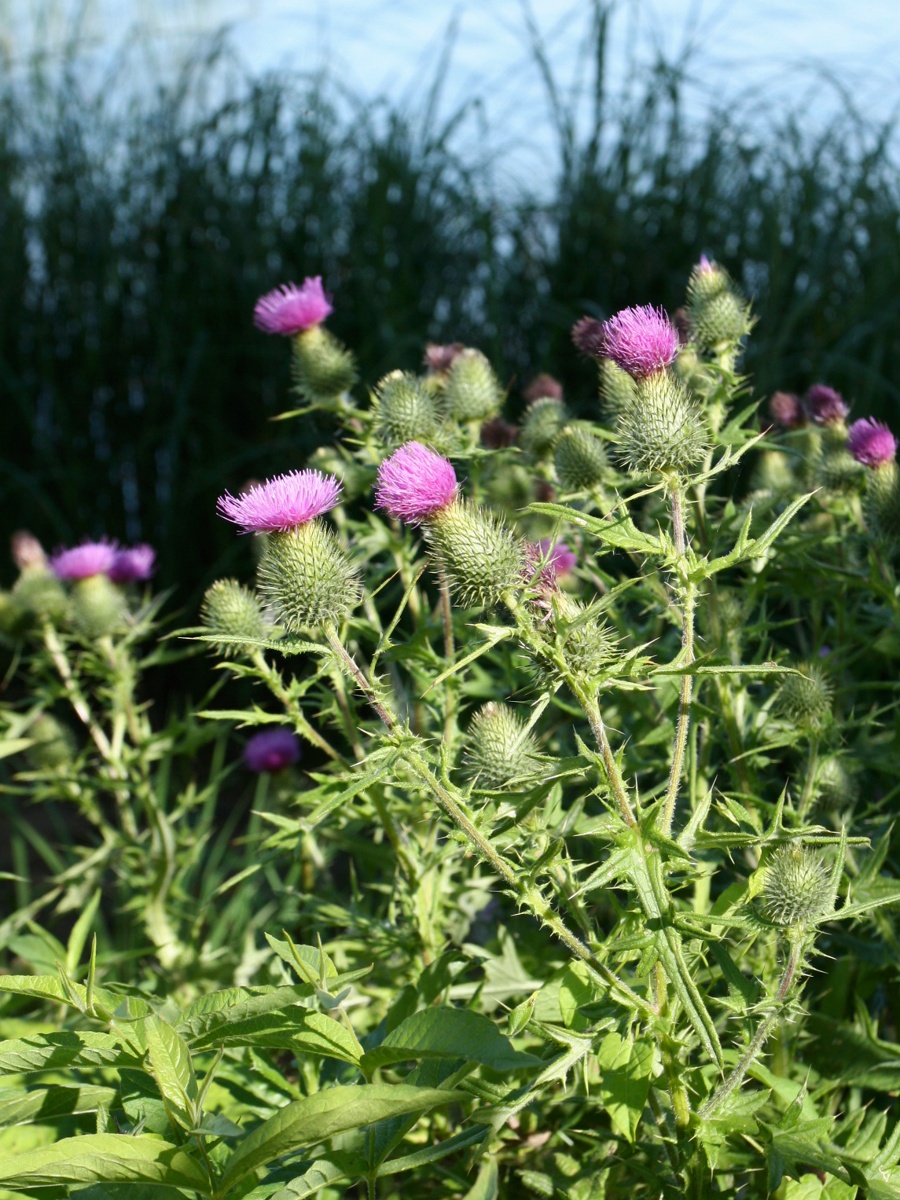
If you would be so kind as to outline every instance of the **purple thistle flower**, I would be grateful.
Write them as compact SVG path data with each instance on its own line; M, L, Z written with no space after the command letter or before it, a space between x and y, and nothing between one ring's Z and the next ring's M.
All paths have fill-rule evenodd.
M887 425L871 418L862 418L850 425L848 432L848 450L855 460L868 467L877 468L893 460L897 450L898 441Z
M769 414L775 422L788 429L795 429L804 425L806 421L806 415L802 404L796 394L778 391L771 396L769 403Z
M804 398L804 406L811 420L820 425L827 425L843 421L849 413L849 407L841 395L834 389L823 384L815 384L809 388Z
M541 557L557 578L570 573L577 566L578 560L577 555L566 542L553 542L551 538L540 539L537 544Z
M121 584L145 581L149 579L153 572L155 564L155 550L147 544L140 545L120 550L116 553L112 565L108 571L109 577L114 583Z
M334 475L326 475L317 470L307 469L283 474L254 487L238 497L226 493L217 500L218 514L241 527L242 532L268 533L283 532L307 523L334 507L343 487Z
M448 372L456 359L464 349L463 343L439 344L427 343L422 362L427 367L429 375L442 375Z
M696 269L698 273L706 274L713 273L717 270L716 264L704 253L701 253Z
M108 574L115 560L118 549L116 542L105 540L97 542L87 541L73 548L59 550L49 559L49 566L60 580L75 581L102 574Z
M533 380L524 391L524 397L529 403L533 403L542 398L550 398L560 401L564 398L562 384L549 374L541 373Z
M457 495L457 479L452 463L415 440L403 445L379 465L375 489L376 507L383 509L393 518L408 524L418 524L451 504Z
M279 772L298 762L301 756L301 746L299 740L293 732L286 728L275 728L258 733L250 738L243 748L243 760L246 767L257 774Z
M263 296L258 300L254 310L254 325L265 333L292 336L319 324L329 316L333 309L323 290L321 277L307 277L300 287L293 283L281 285Z
M589 357L600 357L605 354L604 343L604 328L603 323L589 316L584 316L576 322L571 331L571 337L574 344L579 351Z
M603 328L603 352L621 368L633 376L641 378L667 367L674 361L680 346L678 334L664 309L647 305L625 308L605 322Z

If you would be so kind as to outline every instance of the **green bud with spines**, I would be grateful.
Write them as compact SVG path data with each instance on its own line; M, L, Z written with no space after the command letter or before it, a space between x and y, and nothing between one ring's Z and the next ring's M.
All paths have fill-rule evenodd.
M65 623L69 614L69 599L65 589L55 574L44 568L25 569L12 587L12 597L22 613L23 624L39 624L43 619L55 624Z
M262 640L271 638L273 631L263 612L257 595L232 578L215 581L207 590L202 601L200 616L201 623L208 633L219 636L245 638L249 640ZM234 643L212 643L219 654L228 657L242 653L242 648Z
M816 481L819 485L834 491L848 491L855 487L864 469L852 456L844 445L830 445L823 439L820 455L815 464L815 473Z
M315 325L292 337L292 371L295 389L303 398L312 403L325 403L332 402L352 387L358 377L353 356L327 329L320 325Z
M70 728L59 721L49 713L42 713L31 723L26 735L33 739L33 743L26 752L29 760L36 769L58 770L71 762L77 750L77 744Z
M377 384L375 392L376 406L375 432L391 446L414 440L428 442L433 437L438 421L434 401L421 380L411 373L395 370L387 375Z
M524 545L500 517L467 501L456 501L436 513L424 531L433 548L440 573L447 581L458 603L465 608L489 608L498 604L506 592L521 586L525 559Z
M776 849L766 866L762 895L762 906L765 916L774 924L787 928L810 928L830 914L833 906L830 866L820 851L793 843Z
M669 371L661 370L637 381L635 397L620 415L617 425L620 457L629 470L637 472L687 473L701 462L709 444L708 430L701 408L683 383Z
M587 429L577 426L569 426L559 435L554 452L554 466L561 488L567 492L586 491L599 485L608 469L608 460L603 442Z
M467 744L464 758L468 773L478 788L495 791L515 786L515 782L534 775L539 765L537 761L538 744L522 719L506 704L489 702L476 712L469 726Z
M749 305L739 293L726 271L714 263L702 262L693 271L688 286L688 309L692 341L703 350L715 351L735 346L751 332L753 324Z
M454 359L447 378L442 398L448 416L460 422L475 421L483 422L500 411L503 400L503 391L487 358L479 350L468 348L460 352Z
M829 681L820 668L814 665L800 667L803 673L789 676L780 687L776 697L776 707L780 714L788 721L804 732L818 734L831 723L833 690Z
M817 766L814 784L817 797L821 803L832 806L850 806L859 798L859 787L856 777L839 757L831 756L822 759Z
M633 377L610 358L601 358L598 363L599 373L599 395L606 416L610 419L616 419L636 396L636 385Z
M573 598L560 595L554 600L554 623L558 648L562 653L570 670L589 685L614 660L618 651L618 640L612 627L592 610Z
M71 596L71 610L74 627L86 638L95 639L110 633L121 632L128 622L129 610L125 592L104 574L96 574L76 581L73 585Z
M866 471L863 499L863 510L867 529L874 540L888 546L900 546L900 473L896 461L892 460Z
M758 456L754 467L751 484L753 490L769 492L777 495L796 491L799 485L794 468L795 459L791 455L779 450L765 450Z
M312 520L287 531L268 534L257 572L258 591L275 620L289 632L296 633L307 627L319 627L327 623L341 623L360 601L360 586L356 570L332 529L322 521Z
M560 401L552 397L541 397L532 403L525 412L520 435L520 442L524 449L536 457L540 458L550 454L566 421L566 410Z

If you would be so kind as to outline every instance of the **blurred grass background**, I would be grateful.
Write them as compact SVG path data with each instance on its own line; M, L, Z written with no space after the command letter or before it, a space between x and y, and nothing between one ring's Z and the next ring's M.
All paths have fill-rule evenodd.
M0 538L25 525L50 546L104 533L158 547L161 585L178 584L178 600L189 609L214 575L246 569L245 549L213 511L224 486L299 466L330 429L311 420L274 426L269 418L291 406L287 346L254 331L250 316L257 296L282 281L321 273L336 305L329 326L356 351L367 383L394 367L416 368L426 341L466 341L488 352L519 404L518 391L540 370L559 376L574 409L589 413L595 396L594 367L576 358L568 330L583 312L602 317L629 303L679 306L689 269L703 251L727 265L753 297L759 320L748 361L757 396L826 380L851 398L858 413L896 419L900 408L900 188L892 123L875 125L848 102L826 128L813 127L799 111L760 112L761 98L687 115L684 86L691 63L656 61L624 90L613 91L607 73L608 9L598 0L591 38L591 131L585 136L533 36L556 142L542 178L514 185L477 150L477 103L447 115L439 101L445 61L411 112L396 103L363 101L329 76L247 78L223 40L196 54L175 81L131 93L88 87L75 55L54 73L36 69L0 82L0 395ZM468 123L467 149L456 134Z

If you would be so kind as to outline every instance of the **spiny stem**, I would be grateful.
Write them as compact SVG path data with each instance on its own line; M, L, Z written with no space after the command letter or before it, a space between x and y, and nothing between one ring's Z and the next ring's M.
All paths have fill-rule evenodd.
M637 822L630 803L626 786L607 735L596 697L585 695L581 689L572 688L584 710L601 753L609 784L623 819L629 827L636 828Z
M440 597L444 639L444 654L448 667L452 664L455 656L455 648L452 621L452 608L448 582L445 578L441 578L440 585ZM452 740L455 726L456 692L456 677L450 676L446 690L446 706L444 718L444 738L449 745Z
M682 772L689 728L694 676L686 674L682 677L679 705L679 711L668 784L660 821L660 830L667 836L671 832ZM688 667L694 662L694 624L695 594L693 585L685 581L683 586L682 635L681 666ZM679 485L674 484L671 489L672 522L675 551L681 566L686 554L686 539L684 517L684 497Z

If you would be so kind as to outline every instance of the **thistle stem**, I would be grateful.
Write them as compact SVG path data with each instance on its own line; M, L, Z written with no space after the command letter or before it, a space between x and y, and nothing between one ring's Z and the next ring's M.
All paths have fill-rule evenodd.
M693 688L693 676L685 673L682 677L679 702L679 710L668 784L660 821L661 832L667 836L671 832L683 768L689 728ZM694 662L694 614L696 599L694 585L682 579L682 640L681 665L687 668ZM671 490L673 538L679 568L684 564L686 553L686 541L684 517L684 498L680 487L676 483Z

